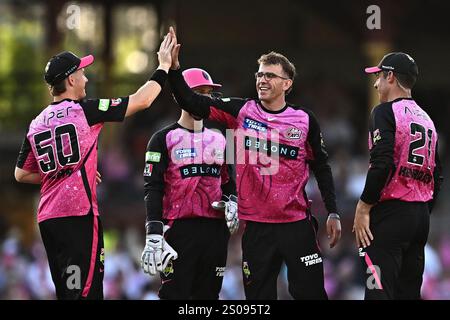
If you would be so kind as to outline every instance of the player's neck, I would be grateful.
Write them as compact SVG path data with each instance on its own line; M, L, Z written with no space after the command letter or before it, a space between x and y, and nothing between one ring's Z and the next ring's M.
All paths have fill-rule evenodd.
M192 117L184 112L183 112L179 119L177 123L183 127L189 130L197 131L201 131L203 127L203 120L197 120L197 121Z
M60 95L56 96L53 97L53 102L56 102L61 101L65 99L76 100L78 100L78 97L74 94L70 92L66 91Z
M285 97L283 96L273 100L269 101L265 100L266 101L261 101L262 106L267 109L274 112L279 111L284 108L286 104Z
M397 90L394 90L388 94L388 100L386 101L393 101L400 98L412 98L411 90L395 89Z

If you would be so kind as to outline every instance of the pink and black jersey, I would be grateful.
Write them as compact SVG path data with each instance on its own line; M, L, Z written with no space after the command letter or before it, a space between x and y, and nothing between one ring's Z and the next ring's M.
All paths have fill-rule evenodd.
M202 217L224 219L224 213L216 210L211 207L212 202L222 200L222 194L235 194L235 184L225 164L225 156L226 138L220 130L204 126L201 132L189 130L175 123L154 134L148 144L145 157L144 180L144 187L147 216L147 222L152 221L171 220Z
M361 198L365 202L370 204L390 200L397 200L409 202L428 202L435 198L440 187L441 179L441 171L439 157L437 151L438 136L433 122L426 112L411 98L401 98L393 101L379 105L373 109L371 116L369 137L370 165L365 188Z
M205 97L194 93L185 83L180 72L171 70L169 74L169 79L173 88L175 97L182 108L201 117L222 122L229 128L234 129L236 154L236 179L238 194L239 218L243 220L271 223L283 223L303 220L307 215L308 201L305 188L309 178L309 169L311 168L316 177L327 209L330 213L337 212L333 179L330 168L327 162L328 157L323 141L319 125L313 113L307 109L288 104L277 112L266 110L258 100L250 99L226 98L222 99Z
M68 99L53 103L47 107L31 122L23 142L17 163L17 167L31 172L39 172L41 177L41 195L37 214L38 222L53 218L72 216L81 216L93 211L93 215L98 215L96 188L97 154L97 141L104 122L113 121L123 121L128 104L128 97L116 99L98 99L77 101Z

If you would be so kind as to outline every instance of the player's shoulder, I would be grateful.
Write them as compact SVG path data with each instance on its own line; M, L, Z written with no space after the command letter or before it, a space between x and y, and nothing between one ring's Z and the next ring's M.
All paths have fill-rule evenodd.
M213 120L208 119L204 119L206 120L203 120L203 124L206 130L213 130L217 131L218 130L224 134L227 128L227 126L221 122Z
M165 139L165 138L169 132L179 128L179 126L176 122L171 124L170 124L163 127L158 130L151 136L150 141L157 139Z
M317 121L317 118L315 114L309 107L305 106L297 105L298 104L287 103L288 107L299 112L307 114L310 120L312 119L313 120Z
M384 102L374 106L371 112L373 115L380 114L384 114L390 112L392 112L392 109L393 101L389 101L391 102Z

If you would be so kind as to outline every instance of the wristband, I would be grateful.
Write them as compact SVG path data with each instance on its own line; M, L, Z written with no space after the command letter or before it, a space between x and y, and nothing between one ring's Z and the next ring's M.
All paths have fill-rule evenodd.
M163 88L165 83L167 79L168 74L163 70L159 69L157 69L152 75L150 79L150 81L154 81L156 82Z
M340 220L340 218L339 214L335 213L330 213L328 216L328 218Z

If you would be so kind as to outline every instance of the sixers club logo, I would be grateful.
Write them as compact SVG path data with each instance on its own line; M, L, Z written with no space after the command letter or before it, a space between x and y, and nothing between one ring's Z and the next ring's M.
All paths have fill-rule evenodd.
M116 98L118 99L112 99L111 102L111 106L115 106L119 105L122 101L122 99L120 98Z
M292 128L289 128L285 131L284 136L288 139L297 140L301 138L303 134L303 132L299 129L295 127L290 127Z

